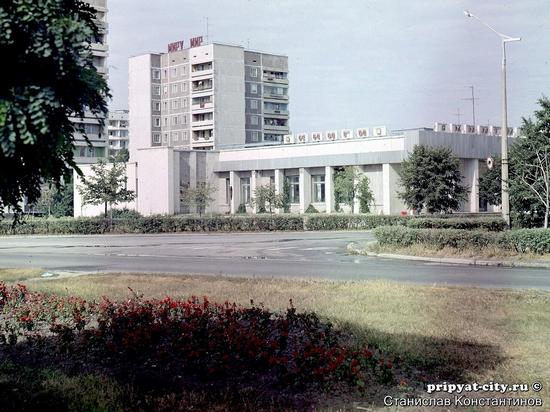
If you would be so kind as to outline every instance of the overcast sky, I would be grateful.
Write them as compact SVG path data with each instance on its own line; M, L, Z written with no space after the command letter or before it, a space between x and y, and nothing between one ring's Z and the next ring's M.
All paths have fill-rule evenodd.
M499 37L474 19L465 17L462 10L467 9L504 34L522 38L522 42L508 44L508 113L510 126L520 126L522 116L530 116L536 107L536 100L543 94L550 97L550 0L444 0L215 0L109 0L110 86L113 94L112 109L128 108L127 73L129 56L152 52L164 52L169 42L184 40L187 47L189 38L206 34L206 16L209 20L209 40L242 45L255 50L284 54L289 57L290 101L290 126L293 133L386 125L393 129L433 126L434 121L456 122L459 108L462 123L472 123L472 102L462 99L470 97L471 91L467 86L474 85L476 96L476 124L500 124L500 80L501 49Z

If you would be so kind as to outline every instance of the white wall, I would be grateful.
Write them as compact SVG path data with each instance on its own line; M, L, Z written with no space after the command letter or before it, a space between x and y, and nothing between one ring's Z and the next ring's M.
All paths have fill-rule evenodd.
M129 86L129 135L133 137L129 142L129 152L131 161L137 161L137 149L151 147L152 137L152 89L151 54L146 54L129 58L128 78ZM161 96L158 96L159 101Z

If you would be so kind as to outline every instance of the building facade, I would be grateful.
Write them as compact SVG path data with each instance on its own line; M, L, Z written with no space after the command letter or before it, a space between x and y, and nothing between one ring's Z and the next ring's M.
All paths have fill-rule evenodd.
M128 149L129 137L129 114L128 110L117 110L108 113L108 127L107 125L108 132L109 156L117 156L122 149Z
M257 213L257 206L254 201L255 188L262 185L274 185L277 192L282 193L285 180L290 184L291 212L304 214L310 205L320 212L330 213L347 208L335 205L333 178L335 171L346 166L355 166L358 171L369 178L374 200L371 209L373 213L386 215L410 212L399 197L399 174L401 165L415 146L420 144L435 147L448 147L460 160L463 182L469 189L468 199L460 206L463 212L496 211L495 207L480 203L478 191L478 179L486 170L486 158L500 154L500 137L496 128L449 125L441 132L441 123L432 128L426 128L389 132L384 128L362 129L310 134L304 139L284 139L289 143L276 146L200 151L168 146L138 149L133 163L128 163L129 188L137 192L137 199L130 206L144 215L159 214L176 214L184 212L179 195L181 185L195 187L198 183L207 182L217 188L215 200L206 211L215 214L235 214L241 205L245 205L248 213ZM82 205L75 198L75 215L89 215L100 214L101 210ZM509 130L510 143L517 135L517 131Z
M190 150L219 150L253 145L280 144L284 135L289 133L288 88L288 65L286 56L245 51L243 47L215 43L202 45L202 38L194 38L189 42L193 47L185 48L183 41L170 44L167 53L147 54L129 58L129 116L131 140L130 145L130 159L136 159L138 149L157 147L173 147Z
M106 157L108 153L108 141L105 126L100 126L100 119L88 112L84 119L74 118L73 121L82 125L90 142L92 147L88 145L82 134L78 133L75 136L75 161L78 163L94 163L100 158ZM107 60L109 51L107 43L108 28L107 17L107 0L84 0L95 8L97 17L96 21L101 33L99 42L91 44L94 64L98 72L108 79L108 67Z

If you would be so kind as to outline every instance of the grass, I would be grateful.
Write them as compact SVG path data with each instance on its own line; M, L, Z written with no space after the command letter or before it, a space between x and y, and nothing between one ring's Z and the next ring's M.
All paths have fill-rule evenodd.
M505 250L494 247L488 247L480 249L473 248L461 249L446 247L440 249L420 244L416 244L409 247L403 247L383 246L377 243L373 243L366 246L366 251L376 253L383 253L407 255L413 256L434 257L442 258L447 257L462 258L485 259L489 260L494 259L499 259L519 261L530 261L534 260L541 261L548 261L550 264L550 254L543 255L531 253L522 253L509 250Z
M25 269L22 268L18 269L0 269L0 281L11 282L21 282L40 277L44 272L43 270L39 269Z
M420 365L444 379L467 383L492 381L506 383L521 383L542 382L545 388L539 394L547 405L550 401L550 358L547 353L550 340L550 292L419 286L385 281L344 282L268 279L248 279L196 276L173 276L130 274L92 275L55 279L33 279L29 270L29 279L24 281L32 290L94 298L102 296L118 299L130 297L129 287L147 297L183 297L206 295L213 301L231 300L248 306L251 299L273 309L286 309L291 298L298 310L314 310L340 327L352 330L357 341L379 346L383 351L400 357L408 365ZM1 270L0 280L12 281L25 275L21 270Z

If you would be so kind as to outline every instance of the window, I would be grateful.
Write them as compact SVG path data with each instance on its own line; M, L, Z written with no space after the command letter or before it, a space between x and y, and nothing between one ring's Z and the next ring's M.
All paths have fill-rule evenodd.
M254 67L252 67L250 73L251 73L251 77L257 78L258 76L258 68Z
M188 142L188 133L187 131L183 131L182 136L182 141L184 142ZM184 118L185 120L185 117Z
M258 142L258 132L255 131L251 133L251 141L254 142Z
M177 125L179 124L179 120L178 116L173 116L172 119L172 125Z
M154 133L153 136L153 143L160 143L161 141L161 137L159 133Z
M160 93L160 86L154 86L153 89L155 95L160 95L161 91Z
M179 139L179 133L177 132L172 132L172 141L177 142Z
M153 103L153 110L155 111L159 111L161 110L161 106L160 102L156 101L154 102Z
M163 138L163 143L167 143L168 141L168 133L164 133Z
M168 86L164 86L163 89L163 93L164 95L168 94Z
M256 100L251 100L250 103L250 108L253 109L258 109L258 101Z
M172 69L172 77L177 77L178 73L177 67L173 68Z
M168 126L168 117L164 117L164 126Z
M165 80L168 76L168 72L165 68L163 71L163 78L165 78Z
M187 83L182 83L181 86L182 92L186 92L187 90Z
M241 178L241 203L245 203L246 204L250 203L250 178Z
M175 99L173 100L172 100L171 104L171 108L174 109L178 109L179 107L180 101L179 99Z
M177 84L172 84L172 93L177 93L179 90L179 84L175 83Z
M155 117L154 119L154 123L155 127L159 127L161 126L161 122L159 117Z
M155 80L159 80L160 78L160 70L152 70L152 78Z
M251 116L250 119L252 125L258 125L258 116Z
M299 175L294 175L292 176L288 176L287 179L290 185L290 202L293 203L299 203L300 201Z
M258 93L257 84L252 83L250 86L251 90L252 95L253 94L257 94Z
M182 120L182 124L187 124L187 116L185 115L183 115L181 116Z
M325 176L323 175L314 175L316 176L312 176L312 192L313 190L312 196L313 202L318 202L316 203L325 202Z
M183 98L182 101L182 106L183 108L187 108L188 104L188 102L187 98Z

